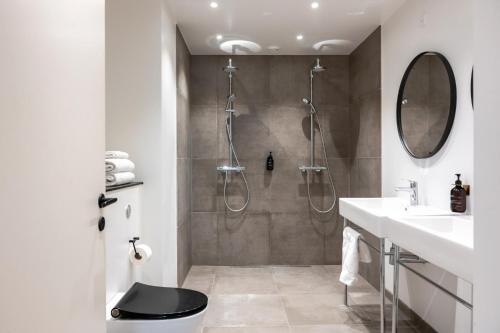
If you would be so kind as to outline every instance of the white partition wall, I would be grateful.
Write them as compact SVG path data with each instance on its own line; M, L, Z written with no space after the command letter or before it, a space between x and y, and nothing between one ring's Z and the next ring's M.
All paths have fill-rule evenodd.
M144 181L141 221L142 239L152 247L154 254L149 264L144 269L144 282L156 285L177 286L177 240L176 137L176 31L174 16L165 0L106 0L106 149L111 150L120 150L127 151L136 165L136 173L138 180Z
M499 40L500 32L500 2L496 0L474 1L475 27L474 59L475 129L474 133L475 161L475 222L475 249L476 261L474 283L474 312L475 332L479 333L488 332L500 332L500 317L498 307L500 296L500 263L497 258L500 251L500 220L498 216L499 207L498 198L500 160L499 130L500 118L500 88L498 83L500 76L500 44Z
M474 112L472 108L470 94L470 79L474 62L473 57L474 33L473 0L442 0L432 1L406 1L382 26L382 196L395 196L394 186L406 184L401 179L414 179L419 183L420 203L447 209L450 203L450 193L455 173L461 173L466 184L472 184L471 198L468 199L469 213L474 213L472 199L478 192L474 185L473 168ZM425 51L433 51L441 53L447 58L453 69L457 85L457 106L455 120L451 133L446 143L438 154L428 159L418 160L411 158L404 149L398 136L396 120L396 103L399 86L405 70L414 57ZM453 300L410 273L403 269L401 273L401 297L403 301L441 333L469 332L471 313ZM425 274L470 300L470 285L431 265L425 265ZM392 270L388 270L387 286L391 285Z

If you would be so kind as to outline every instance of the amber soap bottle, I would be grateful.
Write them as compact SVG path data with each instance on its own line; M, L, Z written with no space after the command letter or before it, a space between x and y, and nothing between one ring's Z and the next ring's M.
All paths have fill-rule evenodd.
M462 187L462 182L460 179L461 174L456 174L457 178L455 182L455 186L452 188L451 193L451 211L453 212L460 213L464 213L466 210L466 192L463 186Z

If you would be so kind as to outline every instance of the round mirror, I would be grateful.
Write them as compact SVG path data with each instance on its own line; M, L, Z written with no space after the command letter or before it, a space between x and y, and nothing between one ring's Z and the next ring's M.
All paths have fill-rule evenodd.
M431 157L437 153L447 140L453 124L456 107L456 84L452 68L444 56L435 52L425 52L418 55L409 65L403 77L399 90L397 104L397 123L399 135L403 146L412 157L420 159Z

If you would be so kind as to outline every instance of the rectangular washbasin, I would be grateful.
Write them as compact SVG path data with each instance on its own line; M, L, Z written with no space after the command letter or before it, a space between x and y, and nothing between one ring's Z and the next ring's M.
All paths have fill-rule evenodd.
M385 225L387 237L392 241L406 250L411 252L459 277L471 282L473 277L472 266L473 268L473 216L389 216Z
M386 217L391 215L402 216L414 216L447 215L451 214L449 211L429 206L409 206L407 201L396 197L388 197L384 198L341 198L339 206L340 215L346 218L353 223L361 227L376 236L382 238L387 236L384 226Z

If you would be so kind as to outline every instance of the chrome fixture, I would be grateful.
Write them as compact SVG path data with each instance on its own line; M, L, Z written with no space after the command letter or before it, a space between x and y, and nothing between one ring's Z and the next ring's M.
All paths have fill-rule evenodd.
M419 204L418 197L418 184L415 180L408 179L409 185L408 187L395 187L395 191L398 192L409 192L410 196L410 205L412 206L416 206Z
M320 62L319 58L317 58L310 71L315 73L324 71L328 68L326 67L321 65Z
M305 105L309 105L310 107L310 112L315 113L316 113L316 110L310 99L306 97L305 97L301 99L303 100L302 101Z
M301 101L310 108L310 166L300 166L299 169L301 172L306 173L306 178L308 195L308 199L311 207L318 213L329 213L335 208L337 199L336 191L331 173L329 167L327 154L321 125L317 115L317 111L313 103L313 86L314 74L327 70L321 63L318 57L310 69L310 98L304 97ZM312 201L310 190L310 184L309 177L313 171L317 173L324 171L326 171L329 181L333 198L332 203L326 210L322 210L316 207ZM318 126L325 162L325 166L315 165L314 152L314 145L315 147L314 137L315 131L314 126L315 120Z
M227 116L225 127L229 146L229 161L228 165L218 166L216 171L224 173L224 185L223 189L224 201L227 209L233 212L241 212L247 207L250 197L249 189L246 177L244 173L245 167L241 166L237 156L237 154L233 144L233 129L232 125L233 121L233 114L235 113L234 104L237 96L233 93L232 84L232 80L234 73L239 69L232 65L232 59L228 59L228 65L222 68L224 72L228 73L229 87L229 92L227 97L227 101L225 109ZM247 196L244 205L240 208L234 208L229 205L226 194L231 172L237 172L241 175L245 184Z

